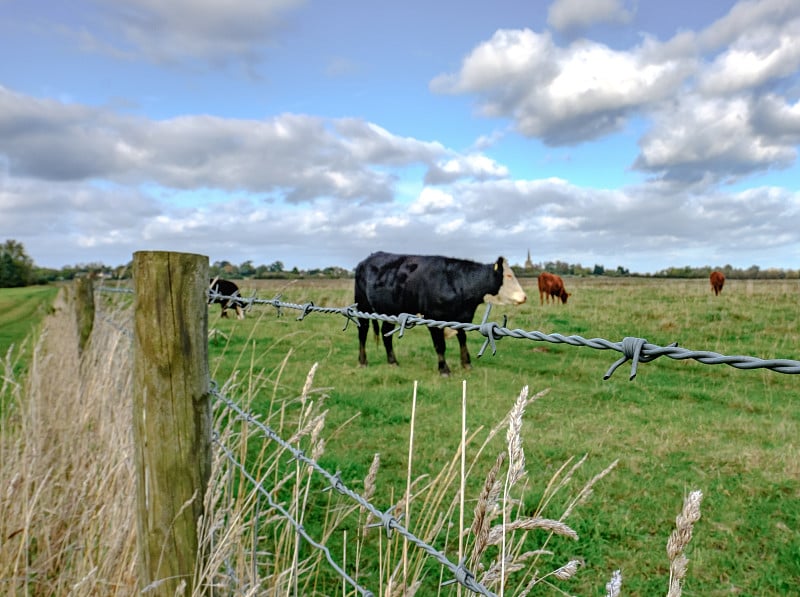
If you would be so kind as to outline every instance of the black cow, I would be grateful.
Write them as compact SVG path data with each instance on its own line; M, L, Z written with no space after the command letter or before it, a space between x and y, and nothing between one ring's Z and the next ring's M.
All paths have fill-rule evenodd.
M406 255L378 252L372 254L357 265L355 273L355 301L360 311L394 315L406 313L430 319L471 323L478 305L485 301L497 304L520 304L526 301L526 296L507 260L500 256L495 263L485 264L439 256ZM438 370L444 376L449 375L450 370L445 360L445 346L444 329L436 327L428 327L438 358ZM390 322L383 322L381 328L388 364L397 365L392 346L392 336L386 336L395 326ZM361 318L359 328L359 362L362 367L367 365L365 346L369 330L368 320ZM465 330L457 330L461 353L461 363L464 368L470 368L470 356L467 349ZM374 331L378 334L378 323L373 319Z
M232 308L235 310L238 319L244 319L244 307L246 303L242 299L234 298L222 298L225 297L237 297L241 295L238 286L232 281L216 278L210 279L209 289L213 292L215 292L222 296L214 298L209 297L208 304L219 303L221 306L221 317L227 318L227 309Z

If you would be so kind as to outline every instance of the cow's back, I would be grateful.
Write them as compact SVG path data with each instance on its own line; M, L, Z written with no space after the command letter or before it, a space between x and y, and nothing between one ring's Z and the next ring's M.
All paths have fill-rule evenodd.
M481 303L486 292L472 293L465 291L464 279L479 280L487 267L474 262L438 256L402 255L380 252L372 254L357 265L356 272L356 301L360 308L390 315L403 313L422 314L425 318L437 319L472 320L476 306ZM500 277L497 286L503 281Z
M239 293L239 288L234 282L224 279L211 279L211 289L223 296L233 296Z

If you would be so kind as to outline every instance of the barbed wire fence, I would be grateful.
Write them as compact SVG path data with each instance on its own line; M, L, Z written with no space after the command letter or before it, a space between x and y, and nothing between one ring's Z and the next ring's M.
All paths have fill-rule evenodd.
M343 307L317 307L312 301L303 304L283 302L280 295L270 299L222 295L209 289L209 300L238 300L246 305L245 312L251 311L254 305L265 305L275 307L280 314L282 309L293 309L301 312L297 319L301 322L309 313L338 314L346 318L344 330L351 321L359 326L359 319L376 320L395 323L398 327L388 333L402 337L406 330L418 325L479 333L486 338L477 356L481 357L489 346L495 355L497 340L507 337L604 350L610 350L622 353L622 357L611 365L602 378L609 379L619 366L631 360L630 380L635 379L639 363L648 363L662 356L678 360L691 359L703 364L712 365L724 364L739 369L752 369L763 368L786 374L800 374L800 361L785 359L764 359L752 356L740 355L727 356L715 352L683 348L674 343L664 346L649 343L646 339L637 337L626 337L619 341L612 341L601 338L588 339L578 335L565 336L561 334L505 328L508 319L504 316L502 325L489 320L492 304L487 304L480 324L435 320L412 314L389 315L359 311L356 304Z
M402 337L405 331L417 326L446 328L480 333L485 339L477 357L489 349L496 355L498 341L506 337L619 352L621 356L606 371L603 378L607 380L624 363L631 361L630 381L636 377L638 364L650 362L662 356L678 360L692 359L702 364L713 365L723 364L739 369L763 368L782 374L800 374L800 361L785 359L765 359L743 355L729 356L710 351L685 349L675 343L665 346L654 345L643 338L626 337L619 341L553 333L506 328L506 317L501 324L489 320L492 305L487 305L479 324L434 320L411 314L390 315L358 311L356 304L339 307L320 307L311 302L301 303L283 302L281 294L269 299L220 294L209 287L207 291L207 302L223 300L238 301L244 304L246 313L260 305L274 308L280 317L285 309L300 311L297 320L301 321L311 314L339 315L344 318L344 331L350 323L359 326L367 319L390 322L398 326L389 333ZM296 460L311 468L326 480L328 487L356 503L379 521L369 527L382 527L389 539L395 531L437 561L453 575L445 584L457 583L474 593L491 596L495 594L477 581L474 573L465 567L464 562L454 563L443 552L416 536L393 515L394 507L382 510L344 484L339 471L331 473L297 447L290 444L268 425L259 420L258 415L248 412L218 388L212 379L208 395L236 418L256 427L266 440L276 442ZM334 572L360 595L369 596L375 595L346 572L327 547L310 536L305 527L286 510L267 487L257 479L224 443L217 431L212 431L211 441L228 464L240 472L271 507L283 517L307 543L321 552ZM123 325L99 312L97 318L114 327L132 339L134 334L127 328L128 320ZM97 292L135 294L133 288L98 286ZM616 570L614 578L621 582L621 577Z

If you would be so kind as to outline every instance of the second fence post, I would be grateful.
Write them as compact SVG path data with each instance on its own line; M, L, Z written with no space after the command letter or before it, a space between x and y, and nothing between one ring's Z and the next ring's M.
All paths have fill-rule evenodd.
M203 514L204 496L211 469L211 419L208 364L207 319L208 258L200 255L168 252L136 252L133 261L134 296L134 452L137 481L137 521L140 589L147 595L171 596L178 594L192 595L193 576L199 556L198 521Z
M73 282L74 288L74 308L79 339L79 353L83 353L92 331L95 313L94 294L94 286L91 274L77 279Z

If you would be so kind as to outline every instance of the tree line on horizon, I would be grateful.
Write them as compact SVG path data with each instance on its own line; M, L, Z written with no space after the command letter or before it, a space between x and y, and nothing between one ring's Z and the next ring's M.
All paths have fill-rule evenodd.
M518 277L535 277L543 271L565 276L587 277L592 276L662 278L708 278L712 271L719 270L729 279L800 279L800 270L772 268L762 269L756 264L744 269L729 265L696 267L692 266L672 267L653 273L639 274L621 266L611 269L599 264L590 267L559 261L550 261L535 263L528 261L525 265L513 264L513 268ZM129 279L132 269L132 261L124 265L110 266L97 262L67 266L58 269L38 267L27 254L22 243L12 239L0 244L0 288L17 287L71 280L77 277L91 275L108 279ZM209 276L238 280L245 279L344 278L353 277L353 270L337 266L302 270L296 266L288 270L280 260L269 264L255 265L251 259L238 265L222 259L209 265Z

